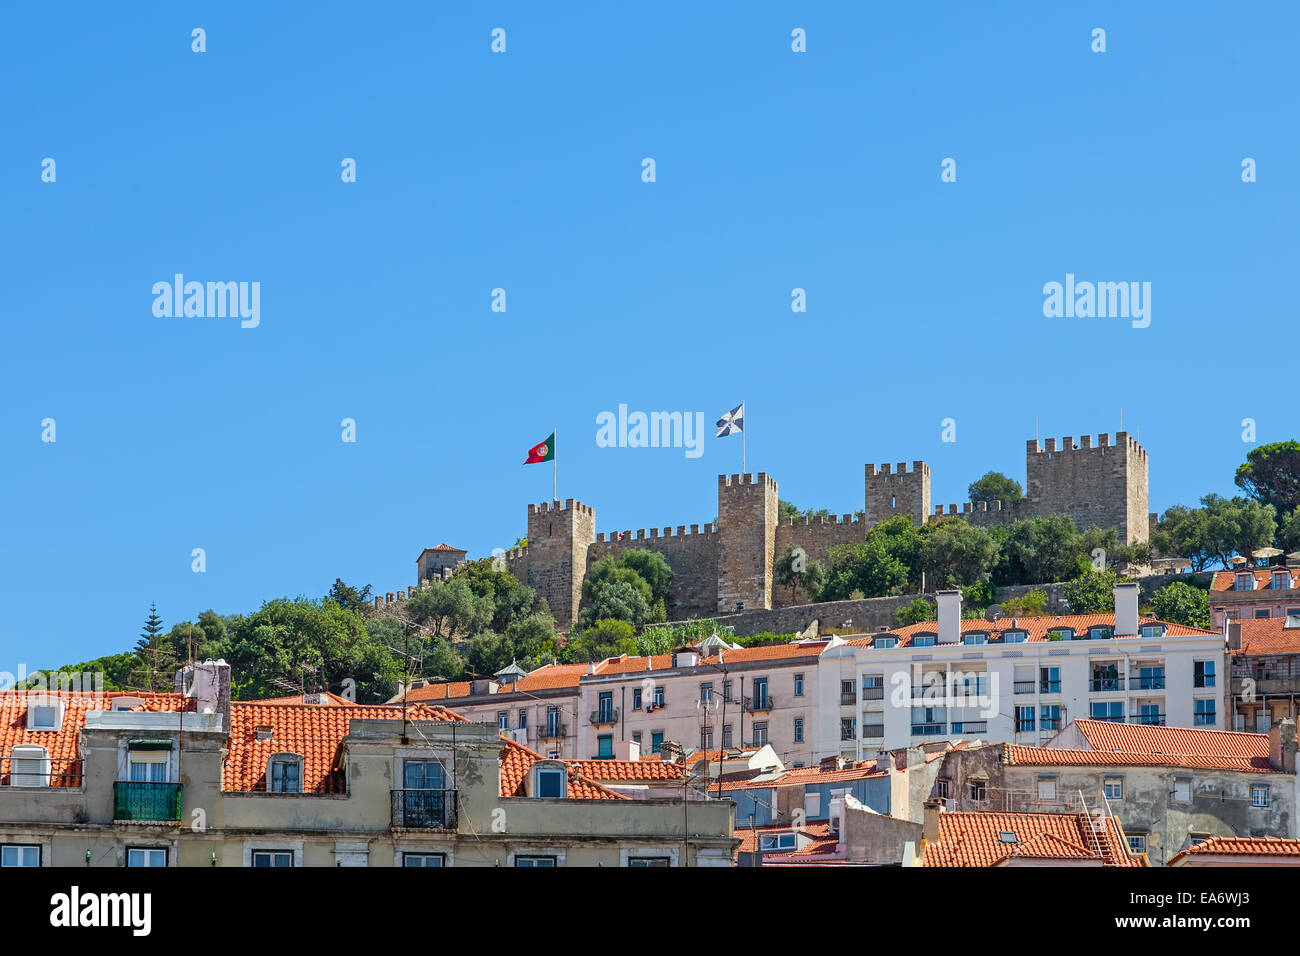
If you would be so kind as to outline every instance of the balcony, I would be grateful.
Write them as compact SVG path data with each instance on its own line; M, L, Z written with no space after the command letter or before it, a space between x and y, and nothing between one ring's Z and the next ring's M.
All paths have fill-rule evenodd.
M857 703L858 699L855 692L840 693L840 702L841 706L853 706Z
M1166 687L1166 677L1162 674L1161 675L1143 676L1134 676L1130 677L1130 688L1138 690L1164 690Z
M884 724L863 724L861 728L861 733L862 739L867 740L883 739L884 735Z
M433 830L455 830L457 825L457 791L453 789L403 789L391 791L392 803L392 828Z
M1148 713L1131 715L1128 723L1148 725L1163 726L1166 724L1166 713Z
M0 787L29 788L80 788L82 784L82 761L78 759L52 759L20 756L0 759Z
M619 708L613 707L608 707L595 710L590 713L590 723L596 726L609 725L618 723L619 719Z
M743 697L743 711L750 713L770 712L774 706L774 698L765 694L752 697Z
M911 731L912 736L917 736L924 737L946 735L946 723L924 723L920 724L912 724Z
M114 786L114 807L113 818L115 822L148 822L165 823L180 822L182 785L178 783L132 781L115 781Z
M952 725L952 732L959 735L978 734L987 733L987 720L974 721L954 722Z
M857 739L856 731L852 728L845 728L841 727L841 741L853 741Z
M558 739L567 736L566 728L564 724L560 722L553 722L542 725L539 729L538 734L538 740L545 740Z
M1040 687L1042 693L1051 693L1053 694L1060 693L1060 680L1050 680L1048 681L1042 681Z
M884 688L882 684L879 686L863 686L861 692L863 701L876 700L883 700L884 696Z
M1094 675L1090 682L1090 690L1093 692L1117 692L1124 690L1124 678L1120 676L1100 676Z
M1014 693L1018 695L1023 694L1031 694L1035 693L1036 686L1037 682L1033 680L1016 680L1014 683Z

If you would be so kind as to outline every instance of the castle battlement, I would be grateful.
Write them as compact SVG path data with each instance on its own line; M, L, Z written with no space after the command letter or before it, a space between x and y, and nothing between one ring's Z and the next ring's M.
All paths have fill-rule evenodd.
M1057 455L1093 451L1104 451L1110 449L1121 449L1138 458L1145 460L1148 455L1147 451L1135 438L1125 431L1121 431L1114 434L1115 440L1112 444L1110 433L1098 433L1095 445L1092 436L1088 435L1081 436L1076 444L1072 436L1065 436L1059 442L1054 438L1048 438L1041 442L1037 439L1027 440L1027 454L1031 456L1051 453Z
M861 517L853 514L844 514L843 516L827 515L814 516L805 515L795 518L789 518L780 523L785 527L805 527L811 525L842 525L863 524Z
M606 533L598 532L596 536L596 543L611 543L630 540L658 540L668 538L686 538L718 534L717 529L710 523L702 524L680 525L674 530L670 525L663 528L638 529L634 532L630 530Z
M558 500L550 502L543 502L539 504L528 504L528 515L539 514L571 512L583 515L594 516L594 508L570 498L565 500L562 505Z
M761 472L756 475L751 473L726 475L718 475L719 489L735 486L748 487L776 488L776 481L766 473Z
M923 460L913 460L911 472L908 472L908 462L898 462L896 468L889 463L884 463L880 465L869 464L865 465L866 478L881 476L916 474L928 475L930 470Z

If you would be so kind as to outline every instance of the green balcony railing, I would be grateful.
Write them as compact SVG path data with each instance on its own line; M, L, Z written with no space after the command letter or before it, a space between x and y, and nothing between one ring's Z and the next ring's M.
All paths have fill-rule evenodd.
M115 821L149 822L178 822L181 817L181 800L182 784L176 783L117 781L114 785L114 812L113 817Z

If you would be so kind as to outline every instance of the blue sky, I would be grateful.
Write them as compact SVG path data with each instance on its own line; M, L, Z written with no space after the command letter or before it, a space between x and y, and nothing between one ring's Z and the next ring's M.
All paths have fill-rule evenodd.
M258 3L140 4L67 12L20 4L0 37L0 197L7 343L0 353L0 573L7 612L0 621L0 670L63 664L131 647L152 600L168 624L203 611L247 612L273 596L324 593L336 576L383 591L409 586L419 550L445 540L480 556L525 532L525 503L550 498L551 468L520 465L527 449L559 427L559 494L595 506L599 531L706 521L716 514L716 474L740 470L740 439L708 440L704 451L597 448L595 415L618 408L721 413L746 400L749 467L775 476L783 498L844 513L862 506L862 463L923 459L933 468L935 503L962 502L968 482L993 468L1023 480L1026 438L1117 432L1120 417L1150 451L1152 508L1233 491L1244 417L1256 418L1260 442L1298 437L1274 357L1292 337L1296 206L1295 4L804 4L740 3L314 5L309 15ZM190 280L261 282L261 325L244 330L235 319L155 318L151 286L180 272ZM1069 273L1088 280L1152 282L1152 321L1044 318L1042 286ZM1258 183L1241 182L1242 158L1258 161ZM340 182L343 157L357 160L357 183ZM191 28L206 29L207 53L191 52ZM957 160L957 183L939 181L944 157ZM793 28L806 29L808 53L790 51ZM941 443L941 420L957 420L957 442ZM494 27L506 29L507 53L490 52ZM507 312L491 312L491 289L506 289ZM791 313L793 288L806 289L807 313ZM341 419L355 418L357 442L341 442ZM1093 28L1107 30L1105 54L1090 51ZM42 419L56 419L56 443L41 442ZM657 182L641 181L642 158L655 158ZM57 181L41 182L43 158L56 159ZM191 572L191 549L202 547L208 571Z

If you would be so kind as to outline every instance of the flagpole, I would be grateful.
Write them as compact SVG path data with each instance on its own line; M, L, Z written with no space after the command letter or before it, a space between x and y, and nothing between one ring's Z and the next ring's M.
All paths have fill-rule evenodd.
M747 438L747 432L743 420L742 421L742 477L746 471L746 460L747 450L746 446ZM744 400L742 400L742 408L744 405Z
M555 439L552 446L553 480L553 501L558 501L557 480L557 458L555 454L555 445L558 441L558 428L552 430Z

